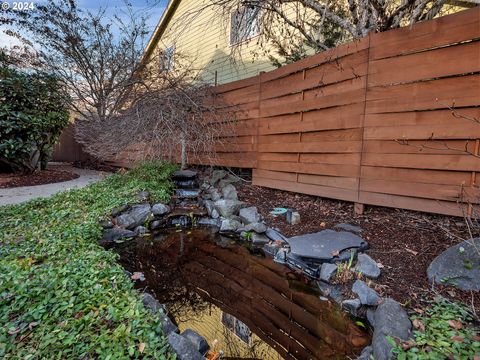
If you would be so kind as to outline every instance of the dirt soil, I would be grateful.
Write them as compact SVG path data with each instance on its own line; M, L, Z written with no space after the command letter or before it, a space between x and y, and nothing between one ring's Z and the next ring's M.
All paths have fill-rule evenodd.
M336 224L348 223L360 226L363 230L361 236L370 243L369 255L383 266L381 277L372 284L380 294L393 298L412 310L422 309L429 304L435 295L440 294L445 297L462 302L480 314L480 294L436 285L433 289L426 275L427 267L433 259L447 248L460 242L464 239L470 238L468 228L462 218L435 215L411 211L372 206L366 206L363 215L355 215L352 203L254 186L246 183L237 187L239 199L257 207L269 226L277 228L289 237L302 234L315 232L325 229L333 229ZM275 207L283 207L295 209L301 216L301 224L291 225L286 222L284 216L274 217L269 212ZM343 289L346 294L350 291L352 279Z
M37 171L32 174L14 173L15 174L7 173L0 173L0 188L10 188L27 186L31 186L54 183L67 181L75 179L79 177L79 175L72 172L60 170L53 170L45 170Z

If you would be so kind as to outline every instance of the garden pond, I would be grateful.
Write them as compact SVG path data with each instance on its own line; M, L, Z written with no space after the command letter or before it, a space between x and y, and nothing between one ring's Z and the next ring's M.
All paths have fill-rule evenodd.
M158 233L115 244L111 248L120 255L119 261L127 271L144 273L145 280L136 282L137 289L149 292L166 307L168 315L181 331L192 329L204 337L214 351L223 353L223 359L343 359L349 355L358 354L370 341L370 335L359 327L335 304L320 296L315 286L309 283L304 277L273 261L259 250L246 245L236 239L224 236L210 228L177 228L168 230L163 229Z

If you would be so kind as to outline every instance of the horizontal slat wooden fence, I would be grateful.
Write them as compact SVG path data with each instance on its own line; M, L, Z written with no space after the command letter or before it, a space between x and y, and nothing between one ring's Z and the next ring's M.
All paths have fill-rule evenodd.
M254 77L215 87L225 102L237 109L240 130L236 135L236 147L219 154L217 165L253 168L253 184L279 189L361 203L456 215L472 212L472 205L480 201L477 173L480 169L480 7L387 32L375 34Z

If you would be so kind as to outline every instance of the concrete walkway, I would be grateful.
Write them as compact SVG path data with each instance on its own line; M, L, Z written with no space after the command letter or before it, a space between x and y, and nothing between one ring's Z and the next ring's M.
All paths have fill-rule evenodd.
M80 176L73 180L62 182L49 184L2 189L0 189L0 206L12 204L16 204L36 198L48 197L66 189L81 188L86 186L91 183L101 180L108 173L92 170L75 168L68 164L52 163L47 168L52 169L70 171L79 174Z

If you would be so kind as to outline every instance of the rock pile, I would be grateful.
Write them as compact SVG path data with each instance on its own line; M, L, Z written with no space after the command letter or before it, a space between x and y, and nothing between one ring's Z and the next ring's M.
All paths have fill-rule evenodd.
M303 274L316 281L322 294L331 298L356 317L366 316L374 330L372 346L366 348L359 359L368 359L372 354L377 360L390 359L392 346L386 339L387 336L404 340L411 336L411 324L405 311L400 305L391 299L383 299L364 281L356 280L351 291L357 296L352 299L344 299L339 285L332 284L339 270L339 263L348 264L348 269L361 274L367 278L376 279L382 274L378 264L369 256L363 252L368 249L368 243L361 237L362 229L355 225L343 223L336 226L334 230L325 230L315 233L287 238L276 229L269 228L257 208L239 200L235 185L240 180L235 176L223 170L215 170L200 182L196 172L188 170L176 172L174 178L177 188L170 204L158 203L151 204L148 192L142 191L137 197L141 203L133 205L126 205L113 210L110 217L101 221L104 231L101 243L105 245L143 235L162 227L195 225L212 227L222 235L251 243L253 247L261 249L275 261ZM160 316L166 334L179 359L202 359L209 346L203 338L192 330L187 330L180 334L178 328L165 313L165 307L148 294L144 294L144 306Z

